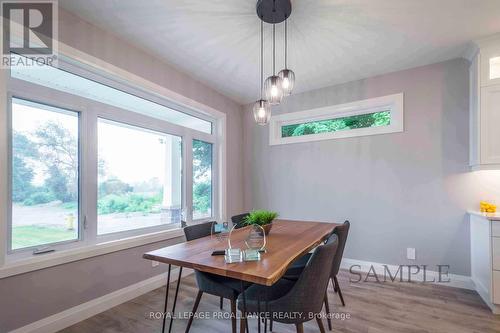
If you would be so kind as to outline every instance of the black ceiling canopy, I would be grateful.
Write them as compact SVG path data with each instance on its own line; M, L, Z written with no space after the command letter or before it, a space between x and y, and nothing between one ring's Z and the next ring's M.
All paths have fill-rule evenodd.
M280 23L286 20L290 16L292 9L291 0L258 0L257 2L256 9L258 17L262 19L265 23L275 24Z

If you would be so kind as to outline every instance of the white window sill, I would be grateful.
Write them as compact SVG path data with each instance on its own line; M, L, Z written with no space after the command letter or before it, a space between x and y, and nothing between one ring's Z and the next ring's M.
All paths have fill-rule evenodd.
M60 251L34 257L7 262L2 266L0 266L0 279L12 276L42 269L62 264L102 255L109 253L149 244L179 237L184 235L182 228L173 229L156 232L138 236L91 245L68 250Z

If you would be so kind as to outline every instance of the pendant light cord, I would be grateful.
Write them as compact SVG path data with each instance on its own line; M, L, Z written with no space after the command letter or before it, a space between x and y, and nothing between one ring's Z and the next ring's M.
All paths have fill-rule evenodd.
M285 17L285 44L284 42L285 48L285 55L284 59L285 65L285 69L287 69L287 17Z
M276 75L275 66L275 25L273 22L273 75Z
M261 71L260 74L260 98L262 101L263 91L263 21L261 18L261 37L260 62Z

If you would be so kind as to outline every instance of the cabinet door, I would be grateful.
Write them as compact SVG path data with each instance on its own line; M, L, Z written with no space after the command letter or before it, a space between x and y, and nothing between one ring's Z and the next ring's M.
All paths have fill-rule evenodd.
M486 86L500 84L500 44L496 43L487 47L481 48L481 55L480 59L481 65L481 71L480 75L481 79L481 86Z
M493 271L492 276L493 277L492 284L493 291L491 299L492 299L492 303L496 304L500 304L500 271Z
M481 126L480 136L481 144L481 164L500 164L500 85L493 85L495 86L481 87L481 114L480 118Z

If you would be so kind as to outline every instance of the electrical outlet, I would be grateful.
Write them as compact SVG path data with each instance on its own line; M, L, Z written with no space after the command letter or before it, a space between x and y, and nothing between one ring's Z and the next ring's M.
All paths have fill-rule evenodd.
M156 267L160 264L159 263L158 261L152 261L152 267Z
M416 252L415 248L407 248L407 259L410 260L416 260Z

